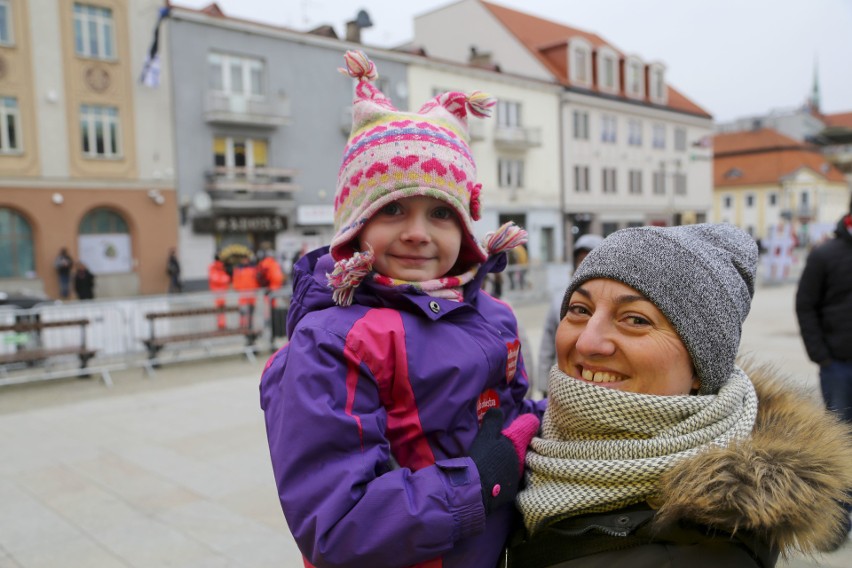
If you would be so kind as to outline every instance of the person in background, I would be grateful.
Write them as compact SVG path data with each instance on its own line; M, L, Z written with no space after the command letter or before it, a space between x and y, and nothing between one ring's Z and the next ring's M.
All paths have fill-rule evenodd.
M166 271L169 278L169 282L168 293L182 293L181 270L180 262L177 257L175 248L170 248L168 257Z
M85 263L81 261L77 261L75 266L74 277L74 289L78 299L83 300L94 299L94 294L95 278L94 274L89 271Z
M62 247L54 262L54 266L57 272L60 290L60 298L64 300L68 299L70 295L70 289L71 275L74 262L66 247Z
M558 363L550 370L548 403L540 434L529 445L527 485L517 496L525 527L507 548L508 566L576 568L609 566L694 568L715 566L772 568L781 554L828 552L845 542L845 492L852 484L852 440L849 427L830 414L806 391L753 360L742 368L736 365L743 324L751 308L758 258L757 245L747 233L731 225L700 224L687 226L626 228L609 235L579 266L564 295L556 341Z
M813 248L809 254L798 284L795 303L800 333L810 360L819 366L820 387L826 407L848 424L852 424L852 202L849 212L837 222L834 237ZM852 502L847 507L847 511L852 512ZM852 529L851 521L846 530Z
M493 568L517 514L513 503L520 479L524 448L537 427L544 404L523 399L528 388L515 316L510 307L480 290L485 275L504 266L506 252L526 240L526 232L509 222L479 243L472 228L480 213L480 188L469 146L468 113L487 117L495 102L482 93L439 93L416 113L401 112L371 83L377 76L374 64L358 51L346 53L347 72L356 79L352 134L345 148L334 201L335 233L329 246L308 253L297 263L287 327L289 342L270 359L261 379L261 400L279 500L291 531L308 564L317 567L427 566Z
M537 369L535 380L535 387L544 397L547 393L547 382L550 369L556 362L555 336L560 320L559 316L564 293L560 292L553 297L544 322L541 341L538 354ZM603 241L603 237L598 235L589 233L579 237L574 244L572 259L572 271L576 271L577 268L589 252L595 248Z
M253 318L256 302L256 292L259 288L257 272L257 266L253 260L251 253L248 251L244 254L239 254L232 257L235 259L232 270L232 283L234 290L238 292L239 296L238 300L239 308L239 327L245 329L251 329L253 326Z
M228 273L225 265L220 258L218 252L208 267L208 285L209 289L214 295L214 303L217 308L222 309L226 306L226 295L231 283L231 277ZM217 314L217 328L221 330L227 328L226 313L223 311Z

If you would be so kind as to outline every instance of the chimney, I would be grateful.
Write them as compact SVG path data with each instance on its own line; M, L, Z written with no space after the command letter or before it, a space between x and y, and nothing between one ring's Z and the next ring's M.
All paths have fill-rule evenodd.
M346 24L346 40L355 43L361 43L361 29L374 26L368 14L365 10L360 10L357 14L355 20L349 21Z
M492 60L492 54L489 52L479 52L475 45L470 46L470 51L468 63L473 66L489 69L493 67Z

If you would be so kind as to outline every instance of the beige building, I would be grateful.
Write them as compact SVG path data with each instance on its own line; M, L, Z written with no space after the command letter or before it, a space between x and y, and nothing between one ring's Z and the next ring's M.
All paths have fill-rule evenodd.
M820 239L825 230L832 230L838 219L848 210L849 192L843 173L816 148L804 144L772 129L764 128L755 130L719 134L714 137L714 219L719 222L732 223L747 231L756 238L767 239L772 228L787 222L792 223L792 229L801 244Z
M58 298L59 287L54 261L61 247L66 247L74 260L83 261L96 276L95 297L162 293L167 290L166 263L169 248L177 245L178 210L175 195L169 78L164 67L159 86L144 86L139 80L163 3L159 0L0 0L0 259L0 291L39 290Z

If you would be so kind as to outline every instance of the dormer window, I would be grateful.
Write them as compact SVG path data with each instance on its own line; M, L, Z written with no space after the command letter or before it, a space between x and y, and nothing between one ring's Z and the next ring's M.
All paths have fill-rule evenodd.
M649 98L653 103L660 104L666 104L667 100L667 92L665 82L665 67L659 63L654 63L649 65L648 70L648 82Z
M620 87L619 83L618 66L618 57L614 50L607 47L602 47L597 53L597 86L600 91L611 93L618 93Z
M626 58L625 67L625 92L628 97L635 98L644 98L644 65L640 59L634 56Z
M588 87L592 87L592 47L588 42L580 38L573 38L569 44L569 78L571 83L579 86Z
M743 176L743 172L738 168L734 167L726 171L722 176L726 179L738 179Z

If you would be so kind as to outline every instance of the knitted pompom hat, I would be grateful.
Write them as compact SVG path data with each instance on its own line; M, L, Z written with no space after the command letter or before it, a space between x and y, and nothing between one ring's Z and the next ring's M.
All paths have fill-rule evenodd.
M369 219L388 203L410 196L430 196L446 202L457 212L462 226L463 237L457 268L463 270L486 259L488 253L477 240L473 230L473 221L479 220L481 184L477 183L476 169L469 145L468 112L478 117L488 117L496 101L478 91L470 94L447 92L434 97L416 113L402 112L396 109L388 98L371 83L378 77L375 65L360 51L349 51L345 55L346 68L339 70L358 80L353 105L353 125L339 171L334 206L335 234L331 241L331 255L337 261L352 257L358 248L355 240Z
M560 317L564 319L572 293L584 282L599 278L616 280L634 288L657 306L674 327L689 353L701 383L699 394L714 394L730 379L740 342L742 325L750 310L758 258L758 248L753 238L733 225L719 224L700 224L674 227L644 227L619 230L605 238L579 265L564 296Z

